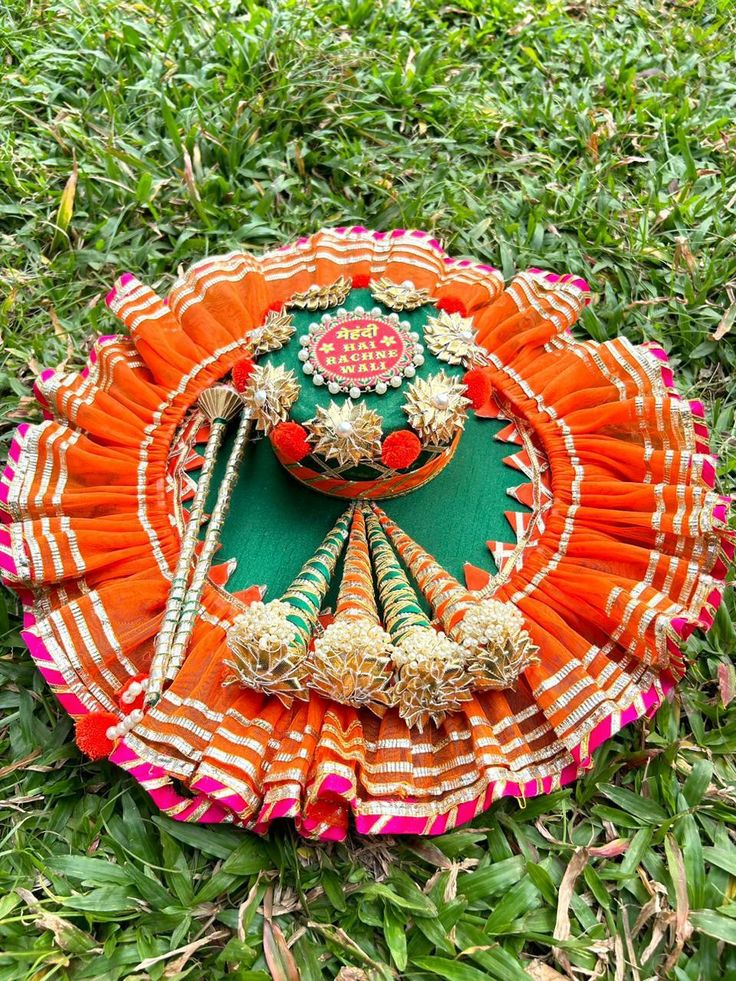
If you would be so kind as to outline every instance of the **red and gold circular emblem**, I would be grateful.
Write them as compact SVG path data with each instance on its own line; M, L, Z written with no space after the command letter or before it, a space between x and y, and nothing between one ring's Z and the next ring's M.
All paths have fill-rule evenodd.
M417 366L423 363L423 348L416 333L411 332L409 321L402 321L396 313L385 314L377 307L369 311L359 307L349 311L341 309L334 314L325 314L320 321L311 324L308 333L301 338L302 349L299 356L303 363L303 372L311 377L316 385L326 385L331 394L345 393L356 399L364 392L373 391L381 395L391 387L399 387L403 379L413 377Z

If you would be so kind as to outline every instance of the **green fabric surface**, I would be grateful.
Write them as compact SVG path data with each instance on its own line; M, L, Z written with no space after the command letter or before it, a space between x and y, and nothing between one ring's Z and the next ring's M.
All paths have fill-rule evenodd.
M456 455L443 472L423 487L405 496L378 502L399 525L462 582L465 561L494 573L495 565L485 544L487 540L515 541L503 512L507 510L528 510L506 495L506 488L523 482L524 476L501 462L517 448L492 438L505 424L469 415ZM349 502L322 495L298 483L278 464L268 439L261 439L248 446L224 529L216 563L235 556L239 563L227 586L231 592L254 584L267 585L269 600L281 596ZM222 478L235 429L231 424L220 454L212 485L217 488ZM212 511L214 493L207 509Z
M469 562L492 573L496 571L486 540L515 540L503 511L528 510L506 495L506 488L522 483L523 475L503 464L503 458L514 453L515 446L494 440L494 436L506 423L477 418L470 412L454 458L438 476L422 487L404 496L379 502L395 522L463 583L463 564ZM267 438L253 441L246 452L215 562L235 557L238 565L227 586L231 592L253 585L267 585L267 599L279 598L350 502L320 494L295 481L277 461ZM348 398L343 395L331 396L326 387L315 386L298 359L299 338L324 311L293 311L296 333L287 346L267 356L272 362L294 370L302 386L301 396L291 416L300 423L314 416L316 406ZM406 427L406 417L402 410L408 379L382 396L366 392L360 397L384 418L384 433ZM236 429L231 423L219 456L207 510L212 511L216 490L222 479ZM453 375L463 375L463 366L449 366L435 359L425 348L425 364L416 370L419 378L443 369ZM420 335L435 306L427 305L417 310L400 314ZM368 290L353 290L343 305L348 310L362 305L367 311L376 305ZM334 606L342 561L326 603Z

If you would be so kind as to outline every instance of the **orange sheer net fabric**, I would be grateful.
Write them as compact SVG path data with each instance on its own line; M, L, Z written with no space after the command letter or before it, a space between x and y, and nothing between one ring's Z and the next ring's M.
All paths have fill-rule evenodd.
M171 816L193 821L233 821L261 831L275 818L292 817L304 835L342 838L352 815L361 833L437 833L469 819L501 795L525 796L559 787L588 765L593 748L625 724L655 709L685 669L680 646L691 630L711 623L733 548L726 527L727 500L713 490L715 471L699 407L676 394L663 352L620 340L577 342L570 332L586 299L584 282L531 270L504 286L496 269L447 257L426 233L328 230L258 258L238 253L196 264L163 300L132 276L120 280L108 303L129 333L99 340L82 374L44 373L36 388L47 420L18 431L2 483L4 525L0 531L0 558L6 580L22 594L27 612L26 640L42 672L74 718L101 711L121 719L121 693L133 678L147 674L179 549L178 500L169 465L173 441L197 395L229 372L270 307L315 284L331 284L339 277L386 277L461 302L490 358L487 371L497 407L523 427L545 467L549 504L537 542L487 590L521 610L540 659L526 669L515 690L479 692L441 725L411 730L393 709L380 717L315 694L290 706L241 686L225 684L226 632L243 605L208 582L186 660L160 701L115 741L109 757L131 772Z

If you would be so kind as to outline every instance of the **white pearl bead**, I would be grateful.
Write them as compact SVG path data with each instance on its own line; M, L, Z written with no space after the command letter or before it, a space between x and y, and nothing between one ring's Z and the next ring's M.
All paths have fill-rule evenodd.
M333 381L328 384L328 389L331 394L338 394L340 391L340 387L339 383Z
M110 741L114 741L117 737L116 727L109 727L105 733L106 738L110 740Z
M409 336L413 340L418 342L420 340L420 336L418 332L414 331L412 331ZM408 322L404 322L401 326L409 326Z
M267 395L266 391L262 390L257 390L254 395L254 402L258 405L264 405L267 400Z
M402 286L408 289L413 289L414 285L413 281L409 280L406 280L401 283L401 287Z
M307 361L309 357L309 352L305 349L301 349L298 354L298 359L303 362Z
M142 720L144 715L143 711L140 709L135 709L130 715L129 717L133 726Z
M424 364L424 358L422 354L418 354L413 357L413 362L415 366L420 366Z
M310 342L310 338L307 336L300 336L299 341L300 345L304 347L308 345Z
M142 689L140 683L136 681L130 683L127 690L134 698L141 694Z
M353 431L353 425L348 421L341 421L336 425L337 432L341 435L350 435Z
M382 382L378 382L375 387L375 392L380 395L386 394L387 389L387 385Z
M390 380L390 385L395 388L401 387L402 379L400 376L393 376Z
M121 698L121 702L124 704L129 704L134 700L135 696L131 693L130 689L128 689L122 693Z
M325 324L329 323L332 319L330 314L326 313L322 315L321 320L322 323Z
M410 378L414 377L416 370L414 366L410 365L404 369L404 373L405 377Z
M349 395L351 399L356 399L360 397L361 393L360 389L357 387L351 387L349 391Z
M318 373L313 375L313 381L315 385L320 386L324 384L324 377Z
M361 306L356 306L353 311L354 314L359 317L363 315L364 315L365 311L363 307Z
M381 316L381 310L378 306L374 306L371 310L370 312L372 316L377 317Z
M446 393L439 393L434 396L433 403L439 408L446 408L449 404L449 395Z
M314 365L310 362L306 362L303 366L303 373L310 375L314 372Z
M474 337L474 332L470 330L465 330L460 333L460 337L465 340L471 341Z

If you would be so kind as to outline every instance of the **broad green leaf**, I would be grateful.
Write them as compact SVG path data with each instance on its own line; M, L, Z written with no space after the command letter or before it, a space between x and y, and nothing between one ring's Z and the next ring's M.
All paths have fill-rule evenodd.
M710 936L717 940L722 941L730 945L736 945L736 920L722 914L714 910L699 910L690 912L689 919L694 929Z
M447 959L434 956L419 957L412 962L413 965L427 972L431 975L451 981L487 981L488 975L487 973L460 961Z
M626 812L644 823L654 825L662 825L667 821L668 817L664 810L655 802L647 798L626 789L609 784L602 784L598 789L619 807Z

